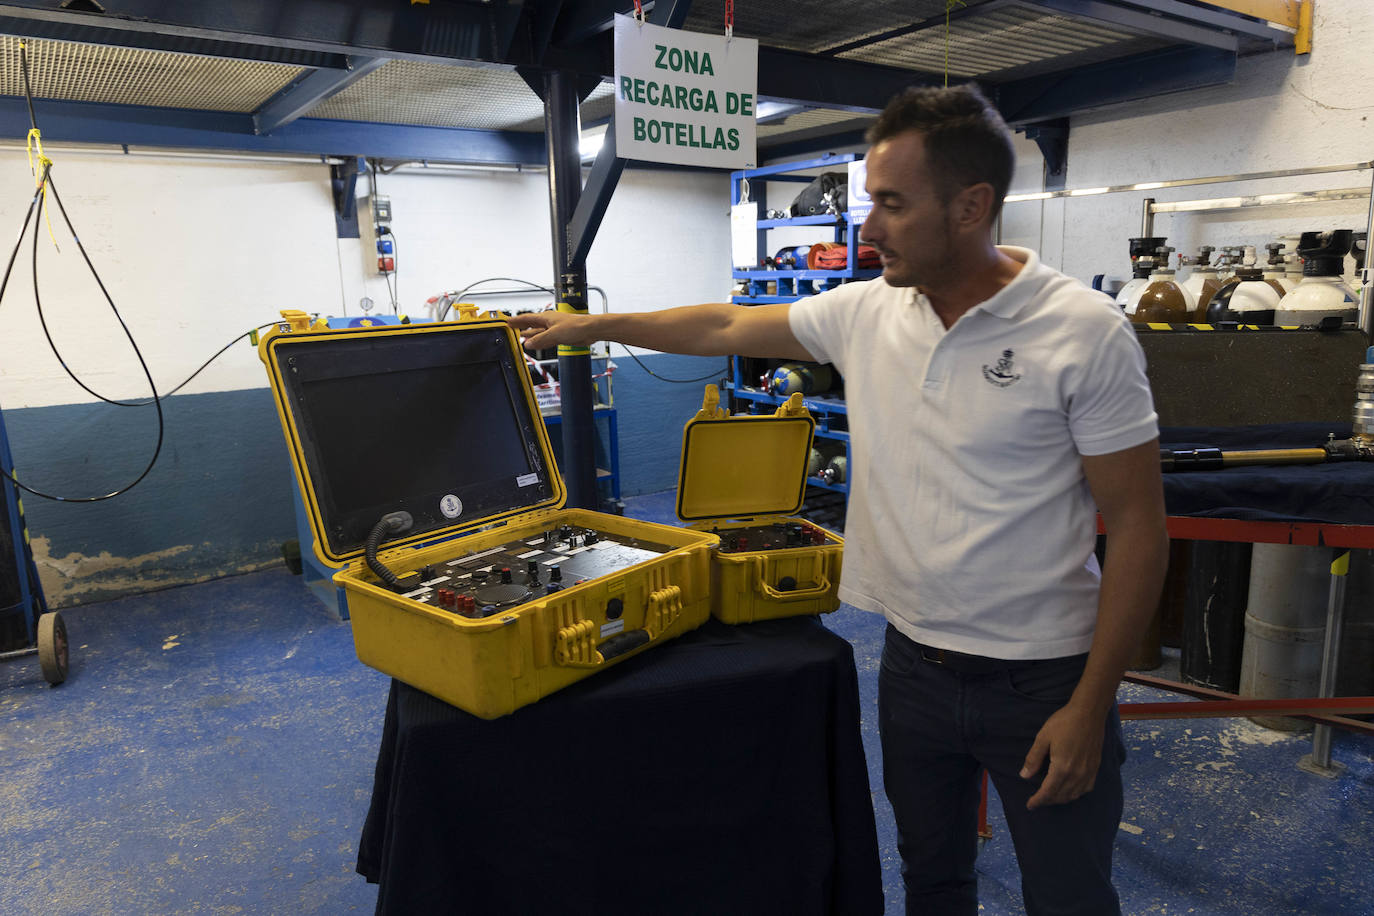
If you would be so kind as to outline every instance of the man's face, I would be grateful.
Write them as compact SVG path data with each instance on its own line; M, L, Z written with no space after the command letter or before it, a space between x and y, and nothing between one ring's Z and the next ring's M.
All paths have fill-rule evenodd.
M866 188L873 202L873 208L860 229L860 239L876 248L882 258L884 277L891 286L902 287L928 285L938 280L950 265L951 243L947 208L928 177L923 136L917 131L907 131L873 145L866 158Z

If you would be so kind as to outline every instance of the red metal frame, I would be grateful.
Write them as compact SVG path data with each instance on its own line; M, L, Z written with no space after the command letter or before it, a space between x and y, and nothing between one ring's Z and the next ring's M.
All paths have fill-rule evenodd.
M1168 516L1167 521L1168 534L1173 539L1260 543L1282 543L1309 546L1323 546L1359 549L1374 549L1374 525L1348 525L1313 522L1284 522L1184 516ZM1106 532L1099 515L1097 530L1100 535Z

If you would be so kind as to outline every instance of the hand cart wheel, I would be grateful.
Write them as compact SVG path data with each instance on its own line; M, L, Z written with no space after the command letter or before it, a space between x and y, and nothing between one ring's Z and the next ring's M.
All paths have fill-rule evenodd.
M37 648L43 677L50 684L55 686L64 682L69 672L69 646L65 623L58 612L49 612L41 615L38 622L37 637Z

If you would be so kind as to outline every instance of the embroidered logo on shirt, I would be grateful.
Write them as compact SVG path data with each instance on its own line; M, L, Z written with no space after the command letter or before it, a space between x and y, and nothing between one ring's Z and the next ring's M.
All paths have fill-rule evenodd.
M1020 380L1022 375L1016 372L1013 363L1013 350L1009 349L1003 351L1002 356L997 362L995 367L990 367L984 363L982 369L985 379L990 383L1001 388L1006 388Z

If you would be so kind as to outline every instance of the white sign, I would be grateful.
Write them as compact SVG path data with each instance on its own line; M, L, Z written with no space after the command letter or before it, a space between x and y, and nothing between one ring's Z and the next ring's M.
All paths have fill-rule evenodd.
M736 269L755 269L759 267L757 213L757 204L752 202L732 205L731 213L732 263Z
M863 222L872 209L872 201L866 190L866 164L864 160L856 160L848 163L848 177L847 200L848 210L847 219L851 225L857 225Z
M758 41L752 39L707 35L640 23L631 16L615 16L615 142L618 157L687 165L738 169L756 167L756 101Z

